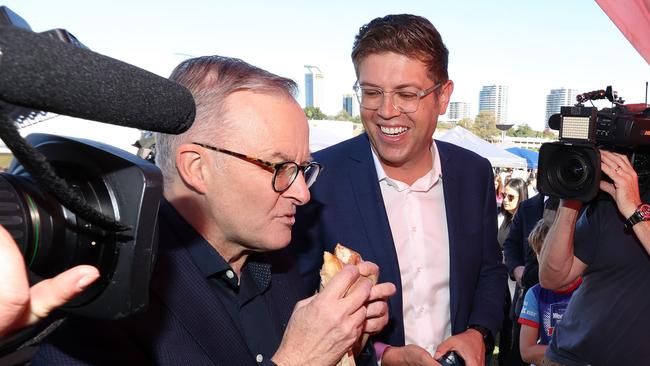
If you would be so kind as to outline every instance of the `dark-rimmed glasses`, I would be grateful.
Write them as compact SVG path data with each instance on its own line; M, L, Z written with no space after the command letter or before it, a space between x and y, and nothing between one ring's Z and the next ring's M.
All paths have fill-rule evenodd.
M419 91L414 91L402 89L399 89L391 91L384 91L383 89L375 87L358 85L358 81L353 87L358 100L361 106L367 109L376 110L380 108L383 102L384 96L387 94L392 94L391 101L392 104L395 109L403 113L411 113L417 111L420 99L431 93L442 85L439 83L429 88Z
M306 184L308 188L315 182L320 172L323 168L322 165L316 162L310 162L304 165L300 165L294 162L290 161L278 163L273 163L260 159L248 156L243 154L201 143L193 142L193 144L200 146L204 148L223 153L243 160L256 165L272 173L273 173L272 186L274 190L279 193L286 191L293 183L297 177L299 172L303 173Z

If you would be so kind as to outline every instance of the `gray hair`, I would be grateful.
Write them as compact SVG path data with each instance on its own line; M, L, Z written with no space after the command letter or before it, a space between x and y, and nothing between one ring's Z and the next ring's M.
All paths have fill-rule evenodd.
M156 164L161 170L166 184L172 183L177 176L175 164L175 152L178 146L184 143L190 142L198 136L207 136L216 137L220 132L226 130L223 125L227 122L224 116L226 115L225 100L228 96L236 92L246 90L253 90L266 93L279 93L295 97L297 89L296 83L289 79L281 77L247 63L240 59L220 56L204 56L185 60L174 69L169 79L175 81L188 89L194 97L196 106L196 117L192 126L185 133L178 135L172 135L160 133L155 133L156 147Z

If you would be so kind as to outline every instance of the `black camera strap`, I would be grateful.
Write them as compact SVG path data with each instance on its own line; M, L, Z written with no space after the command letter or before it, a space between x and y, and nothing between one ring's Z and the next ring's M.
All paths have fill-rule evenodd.
M89 222L97 225L107 230L120 232L128 230L130 228L111 218L105 215L86 203L84 199L74 192L68 185L65 180L58 176L52 166L43 155L27 143L19 133L15 124L5 113L0 113L0 137L18 160L37 183L54 196L66 207Z

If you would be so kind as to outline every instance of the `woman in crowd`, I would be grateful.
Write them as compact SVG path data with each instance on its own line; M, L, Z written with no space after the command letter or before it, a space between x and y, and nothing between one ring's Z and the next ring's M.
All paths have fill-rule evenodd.
M502 204L499 206L498 219L498 242L503 250L503 244L508 234L512 220L518 208L520 203L528 198L527 185L525 181L519 178L512 178L505 185Z
M503 199L502 203L498 208L498 232L497 238L502 250L505 241L508 235L513 218L521 202L528 198L527 189L527 184L523 179L517 178L513 178L508 180L503 191ZM508 284L512 289L506 296L506 303L504 307L504 319L501 330L498 337L499 349L498 362L500 366L506 366L512 344L512 333L513 323L509 316L511 304L511 293L514 289L514 282Z

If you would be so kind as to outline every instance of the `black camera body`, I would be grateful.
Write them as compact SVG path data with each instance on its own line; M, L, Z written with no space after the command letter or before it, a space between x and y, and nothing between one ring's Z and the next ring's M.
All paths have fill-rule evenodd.
M644 104L624 105L622 99L618 98L609 86L605 92L601 90L583 94L578 96L578 104L572 107L561 107L561 113L553 115L549 120L549 127L560 131L559 141L543 144L540 149L537 185L538 191L546 195L566 199L571 199L589 202L597 196L601 179L610 179L601 172L601 164L599 148L628 155L639 177L640 186L645 185L650 175L650 149L650 109ZM595 107L584 107L582 101L606 98L615 103L613 107L599 110Z
M89 264L99 268L100 278L81 294L64 306L64 311L89 317L108 319L122 318L144 309L148 305L149 283L155 259L158 229L157 220L159 202L162 195L162 175L155 165L117 148L94 141L44 134L30 134L26 140L48 160L58 175L67 181L73 189L88 205L128 226L129 230L117 232L92 223L63 205L52 195L35 182L20 163L15 161L7 173L0 174L0 222L16 241L26 261L32 283L48 278L76 265Z

